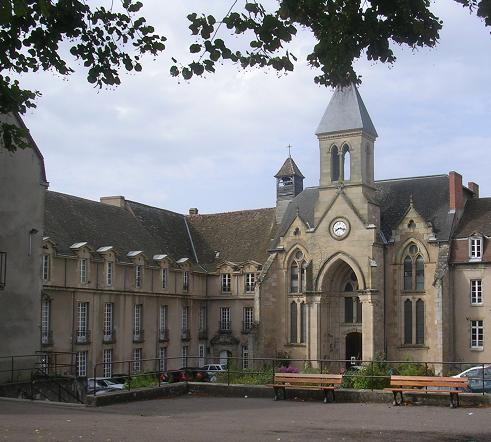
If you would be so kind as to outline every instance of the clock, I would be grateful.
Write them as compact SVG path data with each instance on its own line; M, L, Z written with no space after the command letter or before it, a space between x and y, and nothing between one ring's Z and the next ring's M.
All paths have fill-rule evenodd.
M342 239L348 235L349 231L349 224L347 220L340 218L336 218L331 224L331 228L330 228L332 236L336 239Z

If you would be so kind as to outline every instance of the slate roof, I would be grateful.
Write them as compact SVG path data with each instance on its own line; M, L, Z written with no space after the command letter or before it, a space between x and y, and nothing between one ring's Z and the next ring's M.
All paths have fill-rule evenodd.
M396 228L408 209L411 196L413 201L413 206L425 220L432 223L437 239L448 240L450 233L453 216L449 214L448 175L436 175L434 176L416 177L378 181L374 182L377 189L374 202L380 205L381 213L381 229L387 241L391 238L392 230ZM304 190L291 201L285 213L273 245L277 243L279 236L283 236L296 216L297 211L304 222L311 227L315 227L314 220L314 210L319 191L317 187L312 187Z
M46 191L45 228L44 236L48 236L55 244L58 252L64 254L71 254L70 246L76 242L85 241L92 247L96 249L103 246L114 246L119 255L120 259L129 261L126 255L129 251L142 250L146 257L150 259L153 255L169 253L172 249L172 256L178 258L188 254L189 242L182 234L185 228L184 216L163 210L157 226L151 226L150 221L142 222L141 213L146 210L135 203L130 203L136 215L135 217L126 209L52 191ZM156 235L167 221L175 230L163 239ZM177 216L181 219L183 228L179 229L176 224Z
M357 129L361 129L368 134L374 137L378 136L377 132L360 95L355 85L351 84L350 86L336 88L316 131L317 135Z
M478 199L471 199L467 201L465 208L464 214L457 228L455 236L457 238L466 238L475 233L481 233L487 236L491 236L491 198L482 198Z
M274 177L276 178L287 177L295 175L301 177L301 178L305 178L294 161L291 157L288 157L280 169L275 175Z
M224 260L238 263L250 260L254 260L261 263L266 261L271 240L274 236L275 220L275 208L270 208L250 210L204 215L191 215L187 217L194 243L200 263L209 265ZM215 258L215 252L219 252L219 258Z

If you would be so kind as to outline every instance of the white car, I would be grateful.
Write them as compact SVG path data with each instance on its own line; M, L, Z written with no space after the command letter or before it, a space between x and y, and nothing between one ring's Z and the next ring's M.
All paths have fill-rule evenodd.
M470 368L452 377L456 378L467 377L469 381L469 390L472 392L491 392L491 365L482 365Z
M207 372L210 377L210 382L215 382L217 378L216 377L217 372L223 372L227 370L227 366L224 364L207 364L200 368L203 370L207 371Z
M124 390L125 388L124 384L118 384L113 382L107 378L95 378L95 388L96 392L107 392L119 390ZM94 392L94 378L88 378L87 381L87 389L88 393Z

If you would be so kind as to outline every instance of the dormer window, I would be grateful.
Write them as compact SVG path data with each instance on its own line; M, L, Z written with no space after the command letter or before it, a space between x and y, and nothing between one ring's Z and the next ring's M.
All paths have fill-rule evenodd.
M42 278L45 282L49 280L50 270L50 256L48 255L42 255Z
M143 267L141 265L137 265L135 268L135 287L137 288L141 288L142 284L143 271Z
M113 262L109 261L106 264L106 285L110 287L111 285L112 287L113 277Z
M168 270L167 268L162 268L161 273L162 271L161 276L162 288L165 289L167 288Z
M483 240L481 236L474 236L469 238L469 258L472 260L481 260L482 258L482 248Z
M227 293L231 292L231 274L229 273L223 273L221 276L221 278L222 292Z
M189 289L189 273L188 271L184 271L183 274L183 289L184 291L188 291Z
M88 259L86 258L81 258L80 261L80 283L83 284L87 284L88 280Z

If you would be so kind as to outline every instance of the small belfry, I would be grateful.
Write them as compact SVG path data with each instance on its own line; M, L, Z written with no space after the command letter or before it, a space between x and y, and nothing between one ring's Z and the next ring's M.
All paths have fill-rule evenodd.
M277 190L276 205L276 221L277 223L281 222L285 211L289 203L292 199L303 191L303 183L304 177L296 164L292 158L290 150L292 146L288 145L289 155L278 172L274 175L277 180L276 192Z

